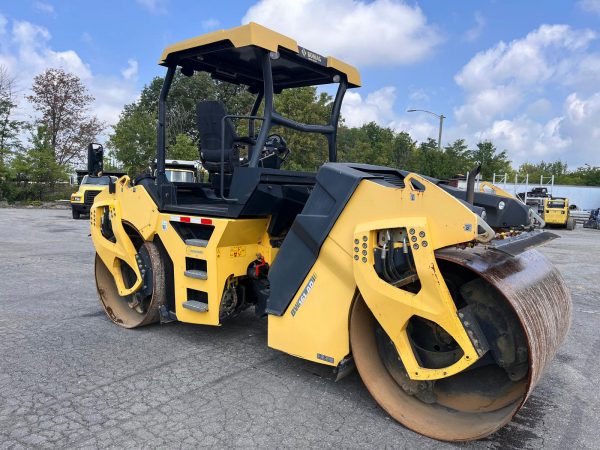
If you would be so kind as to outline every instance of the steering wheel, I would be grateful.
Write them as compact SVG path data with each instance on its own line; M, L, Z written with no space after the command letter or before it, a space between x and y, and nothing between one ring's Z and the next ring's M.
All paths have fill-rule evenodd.
M267 147L271 147L277 150L278 153L283 153L288 150L286 141L281 135L277 134L271 134L266 138L265 144Z

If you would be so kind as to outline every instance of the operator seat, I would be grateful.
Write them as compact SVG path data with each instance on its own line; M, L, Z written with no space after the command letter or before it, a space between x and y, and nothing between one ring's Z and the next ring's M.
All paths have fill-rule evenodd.
M237 135L230 119L225 119L224 124L224 141L222 146L222 128L223 119L227 114L224 104L220 101L200 101L197 106L197 124L200 140L200 154L203 167L210 173L221 173L221 149L224 148L224 163L223 172L228 174L232 173L234 168L240 165L239 148L236 143L241 142Z

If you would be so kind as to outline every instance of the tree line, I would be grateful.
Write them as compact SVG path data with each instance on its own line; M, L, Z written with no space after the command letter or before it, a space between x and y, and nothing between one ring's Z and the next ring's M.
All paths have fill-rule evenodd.
M24 120L18 109L17 81L0 65L0 198L11 198L11 191L27 185L31 189L41 183L52 184L67 178L68 173L83 165L86 145L103 137L106 141L105 146L120 168L134 175L146 170L154 159L156 150L156 120L158 113L158 99L164 78L156 77L143 88L138 99L124 107L116 124L110 127L98 119L91 108L94 100L79 77L62 69L49 69L35 77L29 94L25 98L34 116ZM505 150L499 151L491 141L483 141L470 148L462 138L440 148L434 138L419 143L404 131L397 131L371 122L358 127L347 127L342 116L339 126L337 144L339 161L375 164L403 169L445 180L464 173L481 164L483 179L491 179L494 174L507 174L510 181L516 175L529 174L531 180L537 180L541 176L554 175L556 184L600 185L600 167L586 165L570 171L562 161L525 163L514 170ZM255 98L242 87L213 80L207 73L199 73L192 77L175 76L169 96L167 119L167 157L173 159L198 160L200 144L196 123L196 104L202 100L222 100L230 114L249 114ZM314 86L282 91L274 100L276 110L285 116L303 123L325 123L328 119L333 98L328 94L317 90ZM285 169L314 171L328 159L325 137L275 128L271 132L283 134L292 152L285 164ZM240 135L247 135L247 123L241 120L235 122Z
M49 69L34 77L30 92L25 98L35 116L22 120L23 111L17 111L18 99L17 79L10 75L6 67L0 66L0 198L11 200L22 200L41 199L49 184L51 188L57 181L66 180L70 171L81 162L86 144L95 140L106 129L106 125L91 112L90 108L94 100L78 77L61 69ZM57 193L64 198L64 192Z
M525 163L514 169L506 151L499 151L491 141L482 141L469 149L464 139L459 139L439 149L435 138L419 143L406 132L383 127L373 122L357 127L347 127L342 116L338 131L337 147L339 161L375 164L403 169L445 180L466 173L480 163L483 179L491 180L494 174L507 174L508 179L529 174L530 180L539 180L540 175L554 175L556 184L600 185L600 167L586 165L569 172L566 164L560 161L553 162ZM188 78L178 73L175 77L169 94L167 118L167 158L198 160L199 140L195 115L196 103L202 100L222 100L230 114L249 114L255 98L241 87L213 80L204 72ZM129 173L140 173L155 156L156 120L158 112L158 97L163 81L163 77L155 77L142 91L137 101L126 105L110 135L108 143L117 159ZM283 91L274 98L275 109L282 115L303 123L326 123L330 114L332 97L311 86ZM314 171L328 159L325 137L274 127L272 132L283 134L292 152L285 165L285 169ZM240 135L247 134L247 124L239 120L236 126Z

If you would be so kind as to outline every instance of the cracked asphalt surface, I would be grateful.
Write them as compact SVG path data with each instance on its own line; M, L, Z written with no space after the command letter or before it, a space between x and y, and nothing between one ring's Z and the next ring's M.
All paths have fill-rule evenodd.
M523 409L509 425L485 440L463 444L440 443L413 433L390 419L372 400L356 373L335 383L327 368L267 348L266 321L258 321L249 312L226 326L215 328L174 323L128 331L114 325L104 316L96 295L93 274L93 251L86 220L72 221L69 210L0 209L0 448L137 448L247 447L455 448L597 448L600 437L600 301L598 297L600 231L577 228L574 232L558 231L563 237L548 244L541 250L560 268L572 291L574 305L572 326L565 343Z

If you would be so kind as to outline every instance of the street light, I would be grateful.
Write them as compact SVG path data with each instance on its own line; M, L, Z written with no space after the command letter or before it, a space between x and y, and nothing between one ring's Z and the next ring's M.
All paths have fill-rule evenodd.
M424 112L432 115L438 118L439 118L439 129L438 146L438 150L441 150L441 143L442 135L443 121L445 117L443 114L439 115L433 112L427 110L417 109L408 109L407 112Z

